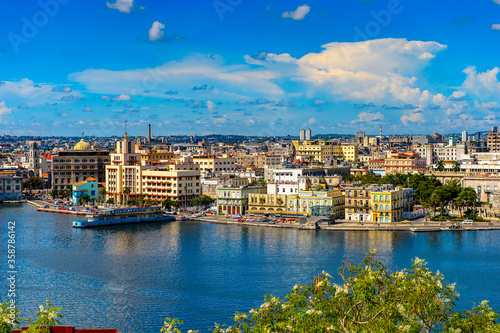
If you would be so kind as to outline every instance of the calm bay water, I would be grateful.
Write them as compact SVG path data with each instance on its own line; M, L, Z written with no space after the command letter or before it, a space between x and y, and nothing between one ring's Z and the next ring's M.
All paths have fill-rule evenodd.
M7 221L16 221L18 279L17 284L17 301L24 316L32 316L48 296L55 305L63 307L63 323L81 328L118 328L122 333L159 332L165 317L176 317L185 321L184 329L198 329L202 332L208 332L215 322L231 324L234 311L246 311L261 304L265 293L271 293L283 298L295 284L309 283L314 275L324 270L334 275L344 259L357 264L371 248L377 249L378 258L392 270L409 267L414 256L425 259L432 271L441 270L449 284L455 282L461 297L457 308L468 308L484 299L488 300L495 311L500 312L500 233L496 231L423 233L374 231L358 232L304 231L284 229L232 226L194 222L181 222L110 227L82 230L70 227L74 216L38 212L29 205L0 205L0 238L3 245L0 251L2 279L1 301L7 300Z

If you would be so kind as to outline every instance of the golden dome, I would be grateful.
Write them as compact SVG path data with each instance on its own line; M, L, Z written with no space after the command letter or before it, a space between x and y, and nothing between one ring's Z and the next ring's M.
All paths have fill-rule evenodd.
M73 149L76 150L91 150L91 145L83 140L83 137L74 147Z

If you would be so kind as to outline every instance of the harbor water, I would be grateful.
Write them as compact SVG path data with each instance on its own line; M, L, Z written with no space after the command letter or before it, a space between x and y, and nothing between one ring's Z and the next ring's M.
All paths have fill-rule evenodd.
M16 276L16 301L22 312L22 317L32 317L48 296L55 305L63 307L63 323L81 328L118 328L122 333L159 332L165 317L174 317L184 320L183 330L194 329L206 332L213 328L215 322L231 324L234 311L247 311L262 304L266 292L283 298L295 284L310 283L314 275L324 270L334 276L344 260L357 264L372 249L376 249L378 259L392 270L408 268L413 257L425 258L432 271L440 270L444 275L447 283L454 283L461 296L457 309L469 308L486 298L496 312L500 311L500 231L452 231L428 233L414 233L406 231L320 231L237 226L188 221L80 229L72 228L71 223L77 216L37 212L35 208L25 204L1 204L0 209L0 235L3 245L0 251L2 279L1 302L7 301L9 269L7 259L8 221L15 222Z

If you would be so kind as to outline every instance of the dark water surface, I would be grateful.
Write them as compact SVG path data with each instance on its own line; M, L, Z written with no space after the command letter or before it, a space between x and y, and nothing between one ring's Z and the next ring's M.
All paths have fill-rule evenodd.
M375 248L381 261L392 270L409 267L414 256L425 259L432 271L441 270L449 284L455 282L461 297L457 308L468 308L484 299L488 300L495 311L500 312L500 233L496 231L422 233L378 231L360 232L319 231L231 226L187 221L170 223L107 227L92 229L75 229L71 227L72 220L82 218L69 215L42 213L27 205L5 205L0 205L1 272L2 280L1 301L7 300L7 253L8 221L16 221L17 273L17 301L24 316L32 316L48 296L55 305L63 307L63 323L81 328L118 328L122 333L159 332L165 317L176 317L185 321L184 329L198 329L202 332L209 332L215 322L231 324L234 311L246 311L261 304L265 293L271 293L283 298L295 284L309 283L314 275L324 270L334 275L344 259L358 263L370 249Z

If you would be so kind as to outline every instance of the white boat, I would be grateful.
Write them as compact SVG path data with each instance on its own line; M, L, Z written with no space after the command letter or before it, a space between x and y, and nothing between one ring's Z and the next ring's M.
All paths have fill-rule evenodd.
M175 216L165 216L160 206L154 206L152 207L139 207L116 209L109 209L102 213L93 213L86 215L87 220L73 221L73 227L77 228L81 228L113 225L138 223L157 222L164 222L175 221Z

